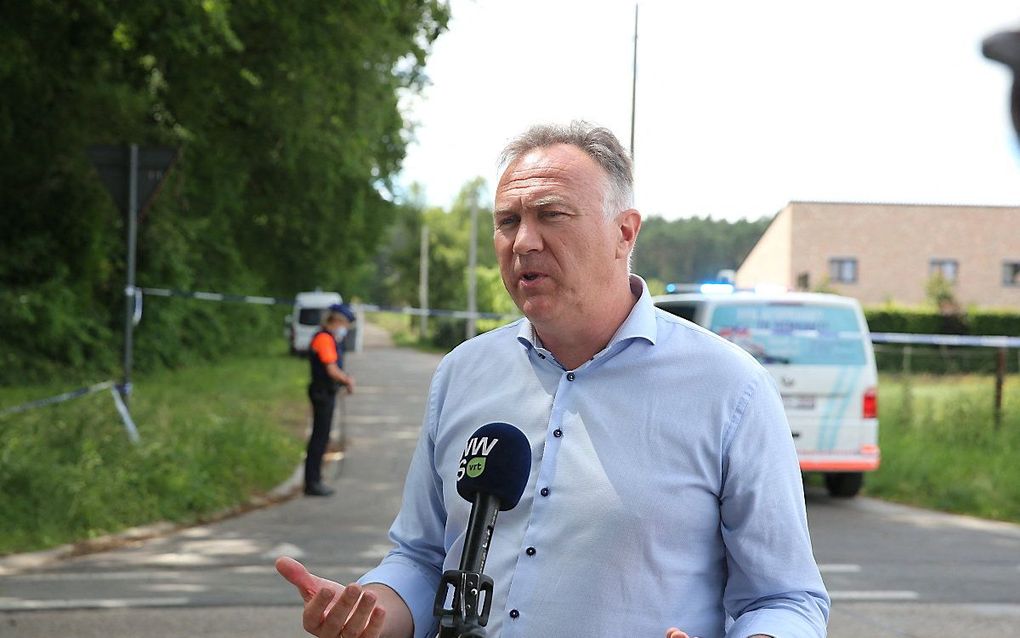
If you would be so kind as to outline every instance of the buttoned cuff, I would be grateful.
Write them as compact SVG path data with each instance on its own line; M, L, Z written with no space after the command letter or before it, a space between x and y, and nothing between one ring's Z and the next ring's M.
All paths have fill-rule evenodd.
M424 573L419 566L412 561L403 557L390 555L376 568L367 573L358 580L359 585L378 583L390 587L401 597L411 612L414 625L414 638L427 638L437 633L437 619L432 613L439 580L434 580Z
M732 624L726 632L726 638L747 638L758 634L786 638L823 638L826 634L825 620L821 618L808 618L795 610L774 609L760 609L743 614Z

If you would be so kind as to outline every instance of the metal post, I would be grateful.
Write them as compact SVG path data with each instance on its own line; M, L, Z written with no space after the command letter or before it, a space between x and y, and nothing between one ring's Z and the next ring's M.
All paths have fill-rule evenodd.
M427 314L428 306L428 279L429 257L429 230L423 219L421 232L420 255L419 288L419 306L423 312L420 316L419 333L419 338L423 339L427 336L428 322L428 318Z
M1002 416L1003 390L1004 381L1006 373L1006 347L998 348L997 355L997 360L995 384L995 396L994 419L996 430L1001 426Z
M635 145L635 130L636 108L636 84L637 66L638 44L638 5L636 2L635 6L633 59L632 82L632 103L630 140L630 153L632 161L634 161Z
M130 160L128 178L127 243L127 278L125 290L125 329L124 338L123 381L120 391L126 404L129 400L131 389L131 377L133 358L133 334L136 299L135 282L138 204L138 144L130 144Z
M466 323L466 339L472 339L477 333L476 319L477 307L477 300L476 296L477 284L476 272L477 262L477 237L478 233L477 222L477 192L472 192L470 211L470 230L468 264L468 274L467 309L470 314Z

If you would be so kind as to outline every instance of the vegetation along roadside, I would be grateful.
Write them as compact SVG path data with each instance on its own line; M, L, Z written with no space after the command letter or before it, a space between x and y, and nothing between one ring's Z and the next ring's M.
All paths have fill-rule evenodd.
M98 393L62 404L5 417L0 423L0 554L34 550L87 539L154 521L191 522L246 502L251 495L266 492L287 478L301 458L307 409L304 393L307 373L305 361L296 358L268 354L150 374L136 380L130 407L142 440L136 446L129 441L109 393ZM0 388L0 405L7 406L68 389L54 387Z
M865 492L869 495L924 507L1000 520L1020 522L1020 424L1020 375L1010 375L1004 384L1002 422L996 427L993 409L994 380L990 375L971 374L948 376L912 375L881 375L879 387L880 443L882 451L882 464L879 470L865 479Z

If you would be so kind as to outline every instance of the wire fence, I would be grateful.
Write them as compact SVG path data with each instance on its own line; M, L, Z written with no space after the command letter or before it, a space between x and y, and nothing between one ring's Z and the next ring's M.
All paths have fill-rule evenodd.
M1000 427L1003 419L1005 380L1008 374L1020 372L1020 338L1007 336L941 335L890 333L871 333L872 340L875 344L876 363L880 371L895 372L908 377L915 374L989 374L994 376L994 388L993 403L995 428Z

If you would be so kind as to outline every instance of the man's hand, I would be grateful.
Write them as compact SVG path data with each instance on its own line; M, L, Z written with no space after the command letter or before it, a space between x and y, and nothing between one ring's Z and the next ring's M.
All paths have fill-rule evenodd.
M382 606L377 605L378 597L373 591L365 591L356 583L345 587L335 582L313 575L299 562L288 557L282 557L276 560L276 569L282 576L297 588L304 601L303 626L307 632L320 638L377 638L381 637L386 611Z
M352 394L354 391L355 381L353 376L344 372L335 362L327 365L326 367L327 375L333 380L339 383L345 387L347 394Z

